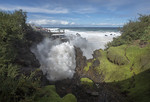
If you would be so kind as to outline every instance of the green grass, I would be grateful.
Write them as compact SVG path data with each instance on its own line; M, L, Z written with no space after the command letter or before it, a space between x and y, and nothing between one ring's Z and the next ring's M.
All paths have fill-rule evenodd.
M141 66L142 67L141 59L143 61L144 61L148 62L147 61L149 62L150 61L150 57L146 59L146 57L144 59L144 56L146 56L148 57L149 53L148 55L149 52L148 47L142 48L141 48L138 46L132 45L128 47L126 51L127 51L127 57L129 58L130 62L130 64L131 62L133 66L132 67L132 72L134 72L136 74L140 73L145 70L142 70Z
M141 57L140 63L142 68L141 69L141 70L145 70L150 69L150 54L146 54L142 56Z
M90 86L93 86L93 81L91 79L87 78L82 78L80 79L81 83L82 84Z

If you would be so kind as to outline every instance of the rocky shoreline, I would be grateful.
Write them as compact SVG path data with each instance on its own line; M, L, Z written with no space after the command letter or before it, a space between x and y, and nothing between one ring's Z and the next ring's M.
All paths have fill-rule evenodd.
M58 95L62 98L71 93L72 94L76 97L78 102L130 102L130 100L128 100L128 95L129 91L123 90L122 92L120 84L121 86L122 81L115 82L115 79L112 83L112 81L108 82L106 81L112 80L115 75L119 76L117 73L113 74L110 78L106 80L106 79L109 75L104 74L107 73L104 71L109 71L107 70L109 69L104 67L111 67L104 63L107 63L113 66L112 67L116 66L115 70L120 70L116 68L119 68L123 66L125 66L129 63L122 64L118 64L123 62L120 62L114 63L113 57L111 55L112 51L116 51L114 49L110 49L105 51L101 50L97 50L93 52L93 58L87 60L80 48L74 46L75 50L75 56L76 64L75 73L72 79L65 79L57 81L49 81L40 69L40 64L35 55L31 52L30 47L37 44L42 41L46 34L43 34L38 32L36 36L36 34L28 36L29 40L29 41L28 45L19 46L20 50L20 55L18 58L18 62L17 60L15 61L23 67L20 69L20 73L22 73L26 75L26 76L30 75L31 72L35 72L36 71L35 77L39 78L40 76L41 83L40 83L42 87L53 85L56 87L56 91ZM119 55L118 52L113 52L114 57L115 56L119 58L114 60L116 60L120 61L124 59L118 60L118 59L122 57L119 56L127 56L124 58L128 58L128 61L131 61L128 55L128 53L132 53L131 52L127 52L131 46L127 46L123 45L119 51L123 53L122 49L126 48L125 49L125 54ZM86 78L92 82L92 86L87 85L91 83L84 84L81 80L82 78ZM130 80L131 80L131 84L134 84L136 75L134 74ZM144 46L141 47L141 43L139 43L139 45L142 49L146 49L145 48L148 44ZM105 69L98 70L100 66L105 68ZM134 65L130 66L134 68ZM107 74L112 73L111 71ZM129 69L133 69L131 71L135 69L131 68ZM122 77L120 76L121 79Z
M83 52L80 49L80 48L75 47L76 57L76 67L74 77L71 79L66 79L54 82L55 81L48 81L46 77L41 70L37 71L36 76L37 77L41 77L41 84L42 86L51 85L55 85L56 89L56 92L61 96L59 97L63 97L67 94L71 93L75 95L78 101L79 102L107 102L105 101L112 102L122 102L123 99L124 101L123 95L122 97L119 93L115 92L113 88L110 88L110 86L104 83L103 82L103 76L97 73L97 71L93 69L100 64L99 60L95 60L87 73L86 71L85 73L84 68L90 60L87 60L85 56L83 56ZM31 72L33 72L39 69L40 65L39 61L37 60L35 56L30 50L30 46L40 43L38 42L42 41L42 38L44 38L43 34L40 35L40 33L36 34L39 35L35 37L35 32L32 37L32 35L28 36L30 39L28 40L32 41L29 45L29 46L22 46L21 51L23 52L20 52L21 57L19 57L18 62L16 62L23 66L25 66L20 69L20 73L22 73L26 75L30 75ZM86 77L94 81L93 87L87 87L87 85L85 85L81 84L80 79ZM100 55L99 51L94 51L93 57L95 58L93 59L97 59L98 55L99 57Z

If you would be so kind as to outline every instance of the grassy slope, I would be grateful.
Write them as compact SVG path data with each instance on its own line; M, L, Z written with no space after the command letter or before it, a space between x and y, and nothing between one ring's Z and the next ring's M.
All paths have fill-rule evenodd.
M120 86L121 93L122 92L127 92L128 97L129 95L129 100L132 100L134 102L150 102L150 96L149 98L150 94L150 69L148 70L147 70L139 74L134 76L135 77L126 80L120 81L114 84L116 84Z
M145 70L141 68L140 61L143 55L147 53L148 53L148 49L147 47L143 48L138 47L140 46L132 45L129 46L125 45L121 45L123 46L113 47L113 50L109 50L108 48L109 51L113 51L112 55L107 56L107 51L100 50L100 51L102 55L103 56L99 57L100 62L100 66L96 68L99 73L103 73L103 75L105 75L104 81L107 82L119 81L124 80L131 77L135 74L137 74ZM115 57L119 55L118 59L119 58L121 58L120 56L122 56L122 58L126 58L125 57L125 48L126 50L126 56L129 61L127 61L129 62L123 65L119 65L115 63L112 63L116 61L111 61L111 63L108 59L109 56L116 58L118 57ZM111 47L110 49L112 49ZM115 51L116 49L116 53ZM114 60L116 60L115 58Z
M109 50L109 49L106 51L100 50L102 56L98 58L100 61L100 66L99 66L96 68L99 73L104 75L104 81L107 83L114 83L120 86L120 90L123 92L128 91L127 95L130 97L128 98L134 102L146 102L150 101L149 94L150 96L150 75L150 71L146 71L150 69L150 63L149 65L150 60L149 47L140 48L138 45L123 45L121 46L111 48L109 48L114 50ZM119 54L119 59L121 55L123 59L124 58L128 59L128 63L127 63L123 65L119 65L115 63L113 63L115 59L112 58L118 56ZM109 52L112 54L108 56L107 53L108 55L107 51L111 51L114 53ZM108 61L108 57L112 57L111 63L109 58L109 60Z
M111 82L116 81L123 80L132 76L132 72L131 74L130 69L131 64L130 63L125 65L120 65L120 66L116 64L109 61L107 57L107 52L105 51L100 50L100 51L102 55L103 56L99 58L100 62L100 66L96 68L99 72L99 73L103 73L104 77L104 81L107 82ZM121 46L118 48L117 49L117 47L112 50L116 49L118 52L118 49L126 49L124 48L127 46ZM114 53L117 55L112 55L111 57L118 55L116 54L118 53ZM124 53L122 50L122 55L124 55ZM120 51L119 53L121 53Z

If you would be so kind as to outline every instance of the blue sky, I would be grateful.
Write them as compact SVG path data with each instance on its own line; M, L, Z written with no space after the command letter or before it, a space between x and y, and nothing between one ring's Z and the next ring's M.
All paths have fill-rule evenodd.
M27 12L28 19L27 20L28 23L33 23L37 25L44 26L101 26L99 27L106 26L121 26L126 23L131 19L133 20L138 17L138 14L150 14L150 0L0 0L0 9L2 10L11 11L15 10L22 9Z

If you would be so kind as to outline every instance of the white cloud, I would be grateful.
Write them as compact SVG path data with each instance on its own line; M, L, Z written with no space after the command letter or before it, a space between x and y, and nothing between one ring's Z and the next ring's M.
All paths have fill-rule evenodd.
M49 16L50 15L46 16L41 14L32 14L31 13L30 18L39 19L53 19L53 17Z
M54 8L50 8L42 6L36 7L24 6L10 5L0 5L0 9L5 10L9 10L10 11L15 10L22 9L27 12L37 13L41 13L54 14L65 13L69 13L68 9L59 7Z
M97 9L93 7L87 7L89 6L85 7L87 6L83 7L82 7L75 10L72 12L84 14L87 13L93 13L97 12Z
M75 23L73 22L71 23L69 24L71 25L75 25Z
M91 25L96 26L123 26L125 24L121 23L117 23L119 24L113 23L94 23Z
M44 19L40 19L38 20L30 20L29 23L38 25L42 26L47 25L47 26L50 25L56 26L61 25L74 25L75 23L74 22L70 22L61 20L52 20Z

